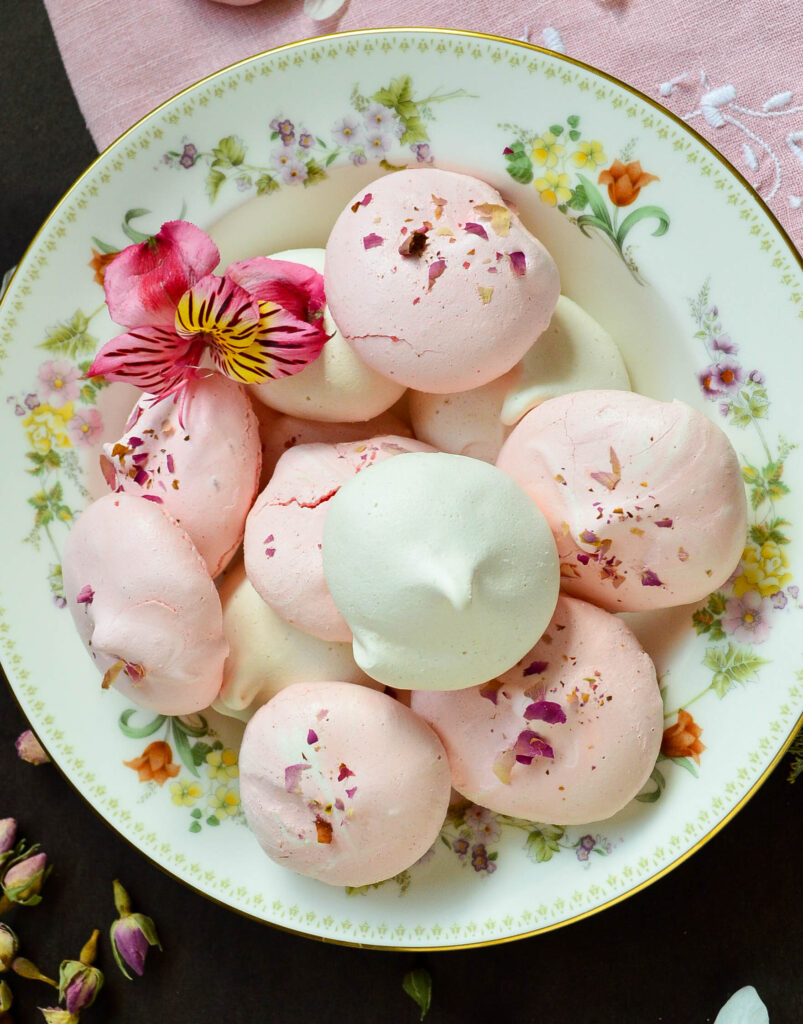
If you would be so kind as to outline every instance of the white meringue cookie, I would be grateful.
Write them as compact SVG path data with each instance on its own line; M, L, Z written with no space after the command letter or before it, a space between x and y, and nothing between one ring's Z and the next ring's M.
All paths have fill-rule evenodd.
M223 611L223 631L231 649L223 669L223 683L214 706L220 713L246 721L264 704L287 686L300 682L312 683L334 679L381 688L381 684L369 678L354 662L351 643L322 640L295 628L275 613L262 599L247 579L244 562L240 561L226 572L219 589Z
M529 410L544 401L565 393L590 389L630 390L627 369L616 345L608 333L588 314L570 299L560 296L548 327L514 368L502 376L478 388L455 394L435 394L409 390L410 415L416 437L446 452L468 456L494 463L512 428Z
M354 634L355 662L374 679L400 689L456 689L481 683L512 666L540 636L554 611L558 592L558 568L555 545L545 521L531 499L503 473L478 460L440 453L400 454L347 481L330 501L323 537L324 573L333 599Z
M250 395L272 408L292 416L326 422L354 422L368 420L385 411L398 400L405 390L404 386L389 379L367 365L343 338L326 306L324 313L324 328L329 337L319 356L299 373L279 379L249 386ZM306 265L323 274L325 250L309 248L272 253L271 258Z

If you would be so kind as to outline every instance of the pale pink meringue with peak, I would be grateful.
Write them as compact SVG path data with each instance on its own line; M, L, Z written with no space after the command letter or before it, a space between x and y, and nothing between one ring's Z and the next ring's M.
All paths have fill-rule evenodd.
M558 545L562 590L613 611L634 611L670 607L700 600L722 585L737 566L746 541L747 501L738 458L726 434L704 415L679 401L663 402L627 391L584 391L550 399L528 413L516 426L502 448L496 464L523 487L545 515Z
M610 817L630 801L648 779L659 752L663 726L663 707L654 666L628 627L617 617L583 601L562 596L542 639L512 668L488 684L456 691L415 691L412 696L412 709L433 727L447 749L454 786L463 796L493 811L535 821L559 824L584 824Z
M128 494L108 494L90 505L75 522L65 544L62 563L64 591L76 628L103 679L141 707L166 715L188 715L209 706L219 690L228 647L223 634L221 600L202 559L186 533L154 503Z
M273 610L295 627L325 640L350 641L353 635L332 599L324 578L322 554L323 532L330 500L345 482L375 465L399 454L414 452L433 452L432 447L410 438L385 436L338 444L307 444L293 447L280 458L270 483L259 496L247 518L244 541L245 570L254 588Z
M137 403L121 440L105 444L102 465L107 482L113 490L145 496L171 515L191 537L213 578L225 567L242 541L246 517L256 496L260 474L261 454L257 421L244 387L217 373L210 372L189 382L183 397L183 419L181 423L182 402L173 397L156 402L146 395Z
M447 810L451 788L447 758L440 740L423 720L390 696L342 681L290 685L257 711L246 728L240 752L240 788L246 819L261 847L276 864L333 885L362 886L388 879L416 862L436 841Z

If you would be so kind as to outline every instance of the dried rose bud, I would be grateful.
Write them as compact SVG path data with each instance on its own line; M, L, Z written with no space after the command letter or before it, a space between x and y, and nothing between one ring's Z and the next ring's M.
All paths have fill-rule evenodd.
M45 983L54 988L58 988L58 984L52 979L42 974L36 965L27 958L17 957L13 962L11 966L13 971L19 976L31 980L37 980Z
M78 960L66 960L61 962L59 976L59 998L64 1001L67 1011L72 1014L78 1015L93 1003L104 982L104 975L99 969L92 966L96 956L99 931L94 930L89 940L83 948Z
M13 994L8 984L4 981L0 981L0 1013L4 1014L11 1008L13 1001Z
M15 844L17 829L17 823L15 819L11 818L0 819L0 855L4 854L12 850Z
M40 894L43 885L52 868L46 865L47 858L45 853L35 853L15 863L8 869L2 881L2 888L5 898L14 903L30 906L40 903L42 898Z
M26 730L15 740L15 745L19 758L27 762L36 765L48 763L50 759L37 738L31 730Z
M18 939L15 933L7 924L0 923L0 973L7 971L10 967L16 956L18 951L19 945Z
M126 969L125 964L139 976L143 975L146 956L150 946L157 946L162 949L153 921L143 914L131 912L130 900L125 889L117 879L113 883L115 905L120 916L112 925L110 932L112 947L116 962L122 973L131 980L131 976Z

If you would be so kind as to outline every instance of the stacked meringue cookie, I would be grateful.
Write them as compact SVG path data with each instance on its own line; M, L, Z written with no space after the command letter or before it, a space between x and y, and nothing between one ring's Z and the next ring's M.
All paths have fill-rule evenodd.
M553 259L493 187L464 175L424 168L388 174L357 194L336 220L326 250L283 251L278 258L312 267L325 274L327 341L319 358L293 376L245 388L216 374L194 381L184 420L174 399L138 402L122 438L105 445L101 463L112 493L88 508L72 532L63 560L66 595L80 634L105 679L143 707L183 715L210 705L247 722L240 755L242 803L248 823L265 852L277 863L336 885L365 885L393 876L420 858L437 838L452 790L492 811L532 820L579 825L613 815L635 796L653 769L662 733L662 704L654 666L617 611L657 609L699 600L726 580L739 560L746 529L746 500L736 455L720 429L681 402L663 403L630 392L627 370L612 338L564 295Z

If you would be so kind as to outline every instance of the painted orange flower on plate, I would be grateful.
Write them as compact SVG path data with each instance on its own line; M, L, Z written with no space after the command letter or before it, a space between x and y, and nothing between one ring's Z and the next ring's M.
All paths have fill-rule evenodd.
M644 172L639 161L632 161L625 164L617 159L612 164L610 168L601 172L598 179L598 184L607 185L609 198L613 204L619 207L627 206L633 203L639 195L640 190L651 182L659 180L657 176Z
M676 723L664 730L661 747L661 751L666 757L671 758L691 757L698 765L700 760L699 756L706 748L699 738L702 732L702 728L694 722L692 715L683 709L679 709Z
M124 765L138 772L139 782L155 781L161 787L167 779L178 775L181 767L173 762L172 748L166 741L154 741L148 745L140 756L129 761L123 761Z

